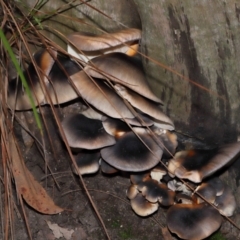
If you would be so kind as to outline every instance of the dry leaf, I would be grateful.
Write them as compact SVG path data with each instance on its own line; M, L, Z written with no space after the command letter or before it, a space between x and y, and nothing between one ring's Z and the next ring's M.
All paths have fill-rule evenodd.
M56 214L63 211L63 209L57 206L49 196L42 186L36 181L30 172L26 167L24 161L19 153L15 143L13 135L12 136L10 132L9 137L10 147L10 151L12 158L12 169L15 182L18 193L22 195L25 201L32 207L36 210L42 213L47 214Z
M72 233L73 235L74 230L69 230L65 228L60 227L58 224L52 223L49 221L47 221L47 223L49 227L52 231L56 239L58 239L62 237L67 240L70 240L72 237Z

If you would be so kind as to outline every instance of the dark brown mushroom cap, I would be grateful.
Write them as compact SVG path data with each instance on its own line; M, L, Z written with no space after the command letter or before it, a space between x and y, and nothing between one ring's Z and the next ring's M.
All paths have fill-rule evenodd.
M43 84L47 82L47 77L54 63L54 57L56 56L56 52L51 50L42 49L34 54L33 58L34 58L37 67L41 68L37 70L36 69L33 63L30 63L27 70L23 73L26 79L26 81L31 92L35 106L42 103L44 99L44 90L42 89L37 71L39 72L39 74L43 81L42 82ZM8 91L8 101L7 99L8 104L11 109L20 110L24 110L31 109L32 107L30 100L24 89L23 85L19 77L14 79L9 82ZM14 98L16 94L16 99Z
M119 83L129 88L143 96L156 102L161 103L163 102L158 98L155 95L151 90L146 80L142 69L138 67L134 59L124 54L120 53L109 53L111 54L106 54L102 56L97 57L91 60L92 65L87 65L84 69L88 74L94 77L98 78L109 79L114 82Z
M73 83L78 90L82 98L86 100L90 104L100 111L111 117L116 118L134 118L134 116L128 108L123 101L117 94L116 92L109 87L103 81L95 79L90 79L84 71L81 71L71 76Z
M222 218L218 211L209 205L203 204L177 204L170 207L167 212L167 225L170 231L176 234L179 238L184 239L198 240L203 239L209 236L214 232L221 226Z
M204 199L213 204L216 198L216 197L222 194L224 190L224 185L220 178L214 177L216 178L211 178L207 181L204 182L199 186L195 189L195 192L199 193ZM195 193L195 197L198 204L199 203L204 202L204 201L201 197L196 194Z
M149 179L150 179L150 172L146 171L148 172L133 173L130 175L130 179L132 183L132 184L137 185L141 182L146 180Z
M102 159L100 161L101 171L106 174L113 174L118 172L119 170L115 168L110 165L105 161Z
M137 194L135 198L131 199L130 202L131 206L135 213L139 215L140 216L146 216L150 215L156 211L158 210L158 203L151 203L146 200L142 195L140 192L139 194Z
M139 110L141 110L141 112L146 114L154 119L158 121L160 121L165 124L165 129L174 130L174 125L171 119L167 116L163 112L160 108L159 103L157 103L148 99L125 87L119 84L116 84L115 87L114 87L119 94L121 96L128 101L131 105Z
M81 175L88 174L96 173L99 169L99 164L100 154L99 150L94 150L88 151L90 150L86 150L82 151L76 155L74 157L76 163L78 167L78 171L79 171ZM74 173L77 174L79 173L76 170L74 165L72 163L72 168Z
M174 202L175 193L173 191L169 190L167 186L164 184L160 183L157 181L153 179L149 179L139 183L137 186L138 190L143 193L142 194L148 201L153 203L158 201L159 202L164 206L169 206L173 204Z
M214 204L222 215L229 217L233 215L234 211L236 208L237 204L235 198L233 194L229 188L230 187L225 186L225 188L222 195L216 197Z
M146 133L137 133L138 137L134 132L129 132L120 137L115 146L107 147L101 150L101 155L104 160L114 167L120 170L124 171L141 172L152 168L160 161L162 154L162 150L156 143L153 139L151 135ZM141 137L142 141L138 138ZM149 149L146 147L148 145Z
M62 126L68 142L70 147L74 148L87 149L96 149L115 144L116 141L115 141L114 137L106 133L104 129L100 120L90 119L86 117L81 114L74 114L76 115L69 116L64 119L62 123Z
M175 154L174 158L169 163L168 167L169 171L177 176L177 177L185 179L189 179L189 180L197 183L202 181L202 179L206 178L233 161L235 157L239 154L240 148L240 142L235 142L237 143L228 144L218 148L210 150L194 150L182 151Z
M118 46L118 45L122 45L124 43L132 42L140 39L141 37L141 30L132 28L128 28L130 29L124 29L117 32L98 35L93 34L84 32L75 32L71 34L67 37L68 39L74 46L82 51L88 51L86 52L94 51L103 50Z

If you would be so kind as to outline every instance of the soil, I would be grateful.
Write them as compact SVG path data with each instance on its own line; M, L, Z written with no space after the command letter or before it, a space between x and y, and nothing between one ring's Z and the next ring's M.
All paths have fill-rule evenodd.
M103 229L85 193L83 192L79 178L73 174L70 166L71 162L65 147L60 137L51 111L49 107L43 107L42 115L46 121L51 139L51 144L45 135L45 158L48 162L50 168L54 175L55 181L49 173L45 174L45 163L43 158L39 152L37 145L30 137L26 135L18 123L15 124L16 134L28 168L36 179L42 184L49 194L54 200L56 204L65 209L62 213L54 215L44 215L39 213L25 204L25 208L27 219L31 232L32 238L38 240L68 239L65 237L58 237L50 228L49 224L55 224L71 233L69 239L80 240L85 240L106 239ZM162 230L166 225L166 209L161 208L153 215L145 218L137 216L132 210L129 201L126 197L126 190L130 184L128 173L119 173L111 176L102 174L100 171L94 175L83 176L87 188L103 220L111 239L120 240L126 239L135 240L163 239ZM20 240L29 238L20 205L17 202L14 214L14 239ZM220 230L225 237L218 233L210 239L240 239L240 232L231 224L225 219ZM78 112L82 110L82 105L76 103L56 110L61 118L71 112ZM31 132L40 139L38 132L34 123L34 119L31 112L24 112ZM240 189L233 177L229 178L226 172L225 177L234 191L239 203ZM232 220L240 227L239 206ZM21 117L24 113L19 113ZM4 237L0 235L0 240ZM56 181L59 187L58 188L55 182Z

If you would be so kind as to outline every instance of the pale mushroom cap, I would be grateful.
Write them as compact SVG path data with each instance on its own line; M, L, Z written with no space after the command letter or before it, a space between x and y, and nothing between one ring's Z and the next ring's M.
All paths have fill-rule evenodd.
M129 186L126 192L127 197L130 199L134 199L136 197L139 192L137 188L137 185L131 184L133 185Z
M131 206L135 213L139 215L140 216L147 216L152 214L158 210L158 203L151 203L146 200L142 195L141 193L138 193L135 198L131 199L130 202Z
M116 92L109 87L102 81L90 79L84 71L81 71L71 76L73 83L78 90L80 94L80 96L84 99L90 104L100 111L111 117L116 118L134 118L134 116L128 108L123 101L117 94Z
M162 103L162 101L158 98L155 95L151 90L146 80L142 69L138 67L134 61L134 59L124 54L120 53L112 53L97 57L91 60L92 65L87 65L84 69L87 73L94 77L106 79L110 79L111 81L119 83L131 89L141 95L155 102Z
M142 96L131 90L126 88L126 87L116 83L115 87L116 91L134 107L140 110L141 110L141 112L146 114L151 117L155 120L157 121L161 121L165 125L166 129L172 130L174 129L174 125L171 119L165 114L164 114L159 105L159 103L154 102Z
M191 186L189 182L188 185L188 186L180 181L179 181L175 179L168 181L167 185L169 189L172 189L170 190L177 192L175 191L181 192L187 195L191 195L192 194L192 190L188 187L193 187L192 184Z
M100 112L92 107L90 107L82 112L81 113L86 117L87 117L91 119L95 119L100 120L102 121L103 115L104 117L103 113Z
M162 154L162 149L156 144L151 135L147 134L142 134L138 133L138 135L142 140L143 142L137 137L135 133L131 132L127 132L121 137L119 139L115 145L111 147L107 147L101 150L101 154L103 159L111 165L116 168L123 171L141 172L152 168L160 161ZM151 151L142 143L144 142L151 150Z
M218 211L210 205L200 204L177 204L170 207L167 212L167 223L168 227L171 232L177 234L178 238L185 239L198 240L203 239L209 236L214 232L221 226L222 218Z
M154 167L151 171L150 174L152 179L156 180L156 181L160 182L163 176L167 174L167 171L164 166L160 163Z
M70 147L74 148L87 149L96 149L115 144L115 140L113 136L107 134L102 125L101 121L87 118L81 114L74 114L76 115L69 116L64 119L62 123L62 126L68 142Z
M124 43L132 42L140 39L141 37L141 30L132 28L128 28L130 29L125 29L112 33L107 33L100 35L96 35L91 33L81 32L75 32L71 34L67 37L70 42L74 44L74 46L83 51L85 51L89 52L94 51L103 50L115 47L123 44Z
M69 54L75 57L86 63L93 58L101 55L113 52L121 52L130 56L132 56L136 54L138 50L139 46L139 40L141 37L141 31L138 29L129 28L129 29L120 30L120 31L112 33L108 33L100 35L90 33L82 32L76 32L69 35L68 38L69 42L67 46L67 50Z

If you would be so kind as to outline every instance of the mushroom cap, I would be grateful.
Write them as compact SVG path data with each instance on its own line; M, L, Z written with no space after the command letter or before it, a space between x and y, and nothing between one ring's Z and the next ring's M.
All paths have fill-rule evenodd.
M225 187L224 186L223 182L219 178L215 177L216 178L211 178L203 183L195 189L195 192L199 193L205 199L209 202L213 204L217 196L221 195L223 192ZM201 197L196 194L195 195L197 203L200 203L205 201L201 198Z
M209 205L203 204L177 204L170 207L167 212L167 223L168 227L171 232L177 234L178 238L185 239L198 240L203 239L209 236L214 232L221 226L222 218L218 211Z
M102 123L104 128L107 133L118 138L120 137L127 132L130 132L131 130L131 129L125 122L118 119L109 118L107 117L103 117L102 119Z
M101 171L106 174L113 174L118 172L119 170L115 168L110 165L105 161L102 159L100 159L100 161Z
M81 114L74 114L76 115L69 116L64 119L62 123L62 126L68 142L70 147L74 148L87 149L96 149L115 144L115 140L113 136L109 135L104 129L100 120L90 119Z
M122 53L110 53L105 55L97 57L91 60L92 65L87 65L84 69L88 74L94 77L98 78L109 79L114 82L119 83L129 88L143 96L155 102L162 103L162 101L158 98L155 95L151 90L145 78L143 70L137 65L134 59Z
M75 156L74 157L76 163L78 167L78 171L79 171L81 175L88 174L96 173L99 169L99 164L100 152L95 150L94 152L94 150L88 151L90 150L85 150L83 151L82 151ZM73 173L78 174L78 172L76 172L75 166L72 164Z
M158 210L158 203L151 203L146 200L142 195L141 193L138 193L135 198L131 199L130 202L131 206L135 213L139 215L140 216L146 216L150 215L156 211Z
M116 144L110 147L107 147L101 150L101 155L104 160L111 165L116 168L123 171L141 172L153 168L160 161L162 154L162 150L156 143L153 139L151 135L146 133L137 133L138 137L134 132L127 132L121 137L119 139ZM151 151L146 147L147 145L151 150ZM141 137L142 141L138 138ZM133 129L136 130L136 128ZM140 129L143 130L145 129Z
M130 199L134 199L137 195L139 192L137 186L138 185L131 184L133 185L129 186L126 192L127 197Z
M156 181L160 182L163 176L167 174L167 171L164 166L160 163L157 165L152 169L151 170L150 174L152 179L156 180Z
M175 197L177 203L186 204L191 204L193 203L193 199L192 196L188 195L184 193L177 193Z
M133 173L130 175L130 179L133 185L138 185L139 183L148 179L150 179L150 173L148 172L141 172L139 173Z
M133 29L129 28L130 29L126 29L113 33L109 33L98 35L90 33L82 32L74 32L68 36L69 43L67 47L68 53L77 58L78 58L84 62L88 62L91 59L100 55L112 52L121 52L126 54L132 56L136 54L139 46L139 40L141 37L141 31L137 29Z
M174 159L170 160L168 167L169 172L172 173L178 177L184 179L188 179L193 182L198 183L202 181L202 179L206 178L233 161L234 158L239 154L240 150L240 142L235 142L237 143L228 144L218 148L210 150L194 150L182 151L175 154Z
M188 187L189 186L193 188L195 186L191 186L193 185L189 183L188 182L188 186L185 184L180 181L179 181L175 179L168 181L167 185L169 189L172 189L170 190L175 191L182 192L187 195L191 195L192 194L192 190Z
M26 71L24 71L24 75L29 88L32 93L33 102L36 106L42 103L44 99L44 92L41 86L37 71L42 79L44 84L55 61L53 57L56 57L56 52L52 50L48 49L42 49L36 52L33 57L37 66L41 70L36 69L33 63L30 63ZM9 81L8 90L8 101L7 99L8 104L11 109L20 110L24 110L31 109L32 107L30 100L27 94L23 89L23 85L19 77Z
M170 130L174 130L174 125L171 119L163 113L163 112L160 108L159 103L157 103L148 99L125 87L117 83L114 87L119 94L121 96L125 99L134 107L140 110L141 110L141 112L146 114L156 120L161 122L165 124L165 128Z
M86 117L91 118L89 119L94 119L101 120L102 122L103 115L104 117L103 113L100 112L96 109L92 107L88 107L87 109L80 113L82 114Z
M138 189L146 199L147 200L150 202L154 203L158 201L159 202L164 206L169 206L173 204L174 202L175 193L173 191L169 190L167 186L164 184L160 183L157 181L153 179L148 179L144 181L139 183L137 186Z
M166 158L172 157L175 152L178 145L177 136L176 134L165 129L161 129L155 126L152 126L151 129L158 137L163 145L163 157Z
M106 131L107 132L111 135L115 136L117 138L121 137L121 136L127 132L132 131L128 124L137 126L141 126L141 124L136 118L130 119L123 119L123 120L111 118L104 116L103 116L101 120ZM145 117L143 117L143 121L148 125L150 124L151 126L151 122L146 119L145 121ZM142 117L140 116L139 116L140 118Z
M107 33L100 35L96 35L91 33L81 32L75 32L71 34L67 37L68 39L74 46L82 51L88 51L86 52L94 51L103 50L115 47L121 45L124 43L132 42L140 39L141 37L141 30L132 28L127 28L129 29L125 29L112 33Z
M81 71L72 75L71 79L73 83L78 90L82 98L86 100L90 104L100 111L111 117L116 118L134 118L134 116L125 104L121 98L117 94L114 90L113 90L106 84L103 81L95 79L90 79L84 71Z
M76 99L76 98L81 97L78 93L74 88L70 79L70 76L75 74L81 71L82 69L77 63L69 58L64 56L58 55L58 56L49 74L47 89L48 94L53 104L60 104ZM48 98L46 95L44 104L45 103L50 103Z
M155 123L147 116L139 113L138 112L136 117L130 119L128 118L123 119L125 123L126 122L130 124L130 125L142 127L152 126Z
M214 204L222 215L229 217L233 215L234 211L236 208L237 204L234 196L229 188L230 187L225 187L225 188L222 195L216 197Z

